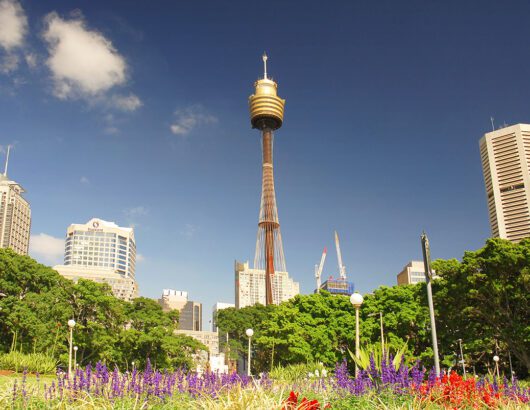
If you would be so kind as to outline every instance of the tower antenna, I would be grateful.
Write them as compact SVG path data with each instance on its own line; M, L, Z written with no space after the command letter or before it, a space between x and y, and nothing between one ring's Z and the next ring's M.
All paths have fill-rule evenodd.
M265 52L264 52L262 57L264 65L264 79L267 79L267 60L268 58Z
M4 176L8 177L7 176L8 165L10 152L11 145L8 145L7 148L6 161L5 163Z
M492 131L495 131L494 122L494 118L492 117L490 117L491 122L492 126Z

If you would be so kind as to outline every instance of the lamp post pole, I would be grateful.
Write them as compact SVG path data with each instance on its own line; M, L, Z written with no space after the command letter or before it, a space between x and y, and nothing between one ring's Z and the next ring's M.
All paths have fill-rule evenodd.
M69 342L69 358L68 373L68 377L70 377L72 370L72 360L73 340L73 328L74 328L76 324L75 320L71 319L68 321L68 325L70 329Z
M499 366L498 364L499 360L499 356L495 355L493 358L493 359L495 363L497 376L497 380L500 380Z
M421 239L423 255L425 272L428 301L430 315L431 329L432 344L436 376L439 377L440 375L440 369L437 339L434 310L432 294L432 288L431 284L432 278L432 273L430 265L430 251L429 242L427 236L424 231L421 236Z
M74 373L77 369L77 356L78 346L74 346L73 348L74 352Z
M383 318L383 314L381 310L380 312L368 314L369 318L378 314L380 318L380 322L381 340L381 350L383 357L385 352L384 347L384 335Z
M354 306L355 310L356 324L355 347L355 354L357 359L361 358L360 357L360 333L359 312L360 308L364 300L363 296L359 293L355 292L350 297L350 303ZM355 371L355 375L358 376L358 366L356 362Z
M464 379L468 378L467 377L466 372L465 363L463 355L462 344L462 338L458 339L460 350L460 354L461 362L463 370Z
M249 328L249 329L246 330L246 334L248 338L248 351L247 370L247 376L250 376L251 374L251 339L254 333L253 331L254 330Z

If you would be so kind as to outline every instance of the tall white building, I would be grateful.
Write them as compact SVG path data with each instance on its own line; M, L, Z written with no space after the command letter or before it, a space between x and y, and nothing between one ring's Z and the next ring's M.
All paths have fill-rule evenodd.
M266 301L265 276L265 270L255 269L250 269L248 261L243 263L235 261L235 294L236 308L240 308L258 303L265 305ZM273 279L273 303L278 304L291 298L299 294L299 283L290 278L287 272L275 271Z
M486 190L490 225L493 236L502 238L517 242L524 238L530 237L530 124L517 124L487 133L482 137L479 143Z
M138 296L138 288L135 278L136 248L133 228L120 227L113 222L109 222L98 218L94 218L85 224L73 224L68 227L65 244L65 250L64 265L59 265L54 267L60 274L75 281L80 278L93 280L97 282L108 283L111 287L115 296L125 300L130 300Z
M217 324L216 315L218 311L223 309L230 308L234 308L236 304L221 302L217 302L212 308L212 330L213 332L217 332Z
M4 174L0 174L0 248L10 248L19 254L28 255L30 234L31 218L31 211L29 203L22 197L24 190L21 185L9 179L7 175L7 169L9 154L8 150Z

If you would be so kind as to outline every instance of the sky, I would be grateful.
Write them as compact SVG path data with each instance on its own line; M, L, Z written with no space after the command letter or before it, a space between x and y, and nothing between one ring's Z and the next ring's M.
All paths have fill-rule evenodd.
M339 275L333 233L338 230L346 272L358 291L366 294L381 285L396 285L396 276L409 261L421 259L420 233L425 230L429 236L433 258L461 258L465 251L481 248L490 234L478 144L483 134L500 125L529 122L530 68L530 4L526 1L399 1L292 1L62 1L0 0L0 147L13 146L8 175L23 186L32 209L30 255L49 266L62 262L65 232L70 223L84 223L95 217L134 227L139 257L137 276L141 295L157 299L164 288L189 291L190 298L203 303L205 328L214 302L234 302L234 260L253 261L261 190L261 153L259 133L249 127L248 100L255 80L262 75L261 53L268 52L268 73L279 83L279 95L286 100L284 125L275 135L275 184L287 269L305 294L314 291L314 267L326 245L329 251L322 278Z

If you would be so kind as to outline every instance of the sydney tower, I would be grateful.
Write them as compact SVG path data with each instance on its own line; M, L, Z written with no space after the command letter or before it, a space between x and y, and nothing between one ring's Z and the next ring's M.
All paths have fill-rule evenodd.
M275 271L286 272L284 256L275 194L273 168L273 132L282 126L284 111L285 100L280 98L277 94L277 83L267 76L267 56L263 54L264 72L263 78L254 83L255 91L249 98L250 115L252 127L261 131L262 147L262 191L254 265L254 269L265 270L266 305L272 304L279 299L279 294L275 297L273 282Z

